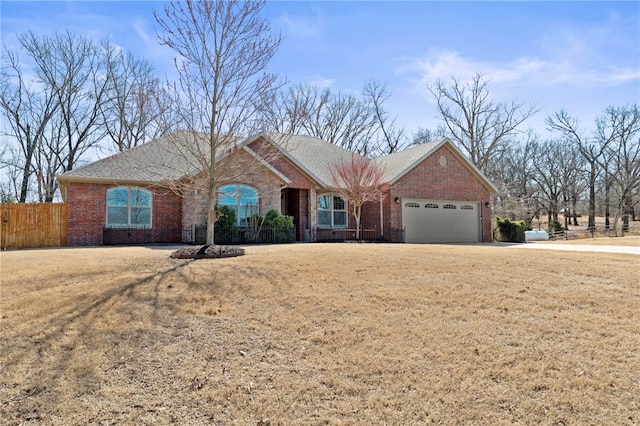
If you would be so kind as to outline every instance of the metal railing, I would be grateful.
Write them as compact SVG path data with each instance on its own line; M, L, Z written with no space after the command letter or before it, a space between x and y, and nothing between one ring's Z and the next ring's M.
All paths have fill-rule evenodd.
M359 238L356 237L356 229L338 228L316 228L314 231L314 240L318 242L333 242L356 241L375 242L382 241L379 230L375 229L361 229L360 232Z
M295 228L288 229L264 227L255 231L250 228L238 227L226 228L214 226L214 242L217 244L253 244L276 243L291 243L295 242ZM206 225L192 225L183 228L182 233L182 242L188 244L200 245L206 243Z

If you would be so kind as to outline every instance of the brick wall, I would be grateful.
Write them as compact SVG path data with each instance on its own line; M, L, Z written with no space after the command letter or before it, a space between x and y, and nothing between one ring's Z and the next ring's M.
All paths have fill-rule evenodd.
M102 230L106 221L106 189L110 187L104 185L84 183L69 183L67 189L67 197L66 201L68 205L67 228L67 246L73 246L102 245Z
M68 205L67 226L67 246L103 245L103 228L106 223L106 191L115 185L110 185L72 182L68 184L66 201ZM169 189L145 187L153 193L152 215L152 229L157 230L163 229L163 239L173 242L179 242L181 238L182 199Z
M220 176L218 177L219 187L231 184L238 184L247 185L258 190L259 196L259 213L263 215L273 208L280 212L281 208L281 189L285 184L282 179L245 150L241 149L234 152L222 162L218 164ZM190 191L185 194L182 221L185 226L206 224L207 216L207 206L208 196L205 190L200 189ZM205 184L199 181L198 188L206 188Z
M393 229L402 229L402 205L394 203L395 197L468 201L480 203L481 207L483 241L492 241L491 216L491 210L484 204L490 201L490 191L447 145L444 145L392 185L385 213L385 220L389 220L389 233L393 232Z

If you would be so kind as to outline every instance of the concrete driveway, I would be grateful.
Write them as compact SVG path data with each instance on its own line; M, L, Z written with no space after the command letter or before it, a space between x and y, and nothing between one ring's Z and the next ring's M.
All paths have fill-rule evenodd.
M525 243L523 244L519 244L509 245L510 248L529 249L556 250L590 252L595 252L616 253L640 255L640 246L619 246L597 245L549 244L529 243Z

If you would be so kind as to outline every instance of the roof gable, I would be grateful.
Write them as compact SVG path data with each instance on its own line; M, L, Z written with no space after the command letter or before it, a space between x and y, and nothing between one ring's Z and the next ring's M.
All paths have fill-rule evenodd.
M483 174L447 137L442 139L418 145L408 149L377 158L373 160L382 164L386 167L386 174L384 179L387 183L392 184L396 182L412 170L416 166L435 152L441 147L446 145L454 154L475 176L479 181L493 193L498 192L497 188Z

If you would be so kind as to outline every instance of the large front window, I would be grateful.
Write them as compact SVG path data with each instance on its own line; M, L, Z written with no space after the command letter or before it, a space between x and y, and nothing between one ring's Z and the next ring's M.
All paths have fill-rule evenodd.
M218 204L220 206L226 206L234 210L236 217L236 224L239 226L247 226L248 218L252 215L258 214L258 191L255 189L245 185L227 185L219 189Z
M322 195L318 197L318 225L321 227L346 228L347 224L347 220L346 203L344 199L336 195Z
M141 188L133 187L118 187L107 190L107 216L106 225L109 227L151 227L151 216L152 196L151 192Z

